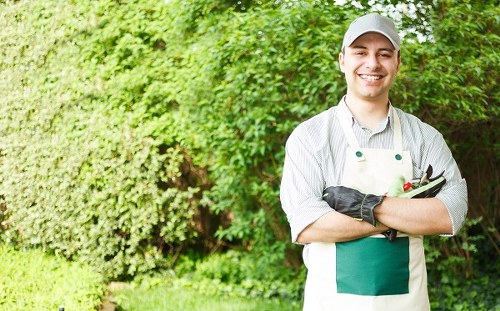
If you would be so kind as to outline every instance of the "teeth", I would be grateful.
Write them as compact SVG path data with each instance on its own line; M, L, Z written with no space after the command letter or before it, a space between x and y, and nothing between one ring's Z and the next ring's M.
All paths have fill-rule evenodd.
M373 81L381 79L381 76L367 75L360 75L361 78L368 81Z

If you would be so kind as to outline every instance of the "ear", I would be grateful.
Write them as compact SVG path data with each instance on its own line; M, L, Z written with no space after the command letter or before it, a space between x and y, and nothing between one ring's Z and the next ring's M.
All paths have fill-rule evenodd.
M339 67L341 72L344 73L345 73L344 68L344 55L341 51L341 53L339 53L339 60L338 58L339 63Z
M398 73L401 65L401 55L399 50L397 53L397 71Z

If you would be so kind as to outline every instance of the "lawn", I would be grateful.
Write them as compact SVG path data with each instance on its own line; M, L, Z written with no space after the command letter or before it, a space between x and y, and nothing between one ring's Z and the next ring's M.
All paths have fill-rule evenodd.
M259 310L274 311L290 311L301 310L301 305L296 302L288 302L280 299L270 298L272 299L256 298L226 297L201 293L194 289L176 285L169 286L164 285L147 288L124 288L118 289L113 292L114 298L117 304L117 311L176 311L180 310L201 311L244 311Z

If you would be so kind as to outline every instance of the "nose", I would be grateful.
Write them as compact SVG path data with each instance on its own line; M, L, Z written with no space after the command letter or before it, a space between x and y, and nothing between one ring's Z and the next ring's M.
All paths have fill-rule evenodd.
M374 70L378 69L380 65L379 59L378 59L377 55L373 54L369 54L366 59L365 65L367 69Z

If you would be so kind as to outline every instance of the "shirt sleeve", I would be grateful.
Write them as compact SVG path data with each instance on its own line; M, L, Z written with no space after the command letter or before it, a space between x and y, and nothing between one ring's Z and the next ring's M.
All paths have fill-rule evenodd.
M458 166L452 155L450 150L441 134L437 133L435 137L431 140L425 161L427 165L432 165L434 169L434 175L438 174L443 171L446 179L446 183L436 197L443 202L447 209L452 223L452 235L456 235L463 226L466 218L468 207L468 197L466 180L462 177ZM441 236L451 236L444 234Z
M324 180L320 162L313 146L314 142L310 140L304 128L299 126L290 136L286 143L285 152L285 157L280 192L280 198L282 206L290 225L292 242L296 243L298 235L310 224L314 222L319 218L332 210L326 202L322 198L322 194L324 186Z

